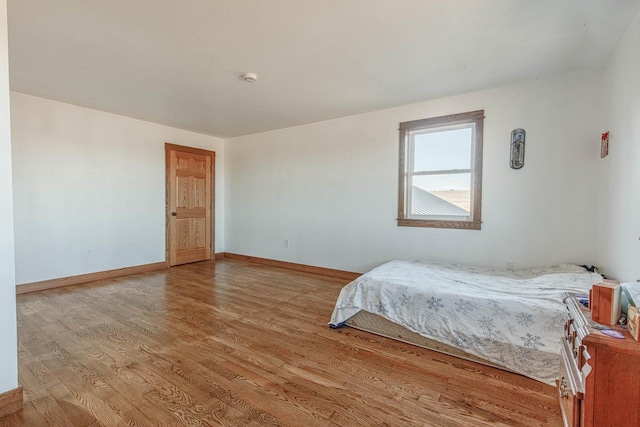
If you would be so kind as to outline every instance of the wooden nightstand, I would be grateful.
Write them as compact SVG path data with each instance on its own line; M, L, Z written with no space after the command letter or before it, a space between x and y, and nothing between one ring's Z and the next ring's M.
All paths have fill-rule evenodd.
M625 339L618 339L606 336L599 331L590 327L588 323L590 312L582 307L573 296L566 294L564 300L568 316L562 341L562 360L560 378L557 382L558 394L565 426L640 427L640 343L634 340L628 332L618 327L611 327L625 335Z

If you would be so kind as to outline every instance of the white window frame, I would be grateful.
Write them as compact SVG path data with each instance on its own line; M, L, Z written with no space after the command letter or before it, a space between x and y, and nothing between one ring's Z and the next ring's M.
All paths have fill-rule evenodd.
M398 218L398 226L430 227L481 230L482 158L484 109L470 112L437 117L400 123L399 129L400 135L399 189ZM413 176L448 173L471 173L471 197L470 212L468 216L418 215L411 214L411 192ZM417 172L413 171L414 141L415 136L426 133L447 131L466 128L472 128L471 168L462 170L421 171Z

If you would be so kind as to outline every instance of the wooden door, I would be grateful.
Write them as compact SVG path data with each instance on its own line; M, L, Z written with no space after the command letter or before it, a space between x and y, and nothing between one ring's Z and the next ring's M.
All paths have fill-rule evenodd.
M212 259L214 189L215 152L170 144L165 144L166 158L167 193L167 262L170 266Z

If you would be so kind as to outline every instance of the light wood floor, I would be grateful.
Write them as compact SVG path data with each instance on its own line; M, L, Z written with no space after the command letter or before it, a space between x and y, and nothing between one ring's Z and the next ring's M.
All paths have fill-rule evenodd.
M518 426L561 425L560 414L553 388L535 381L348 328L333 330L327 327L335 299L346 281L238 261L227 260L186 265L168 270L18 296L19 378L25 393L25 409L0 421L0 425L59 426L125 425L130 426L220 425L251 426L280 425L298 426L419 425L423 426L500 425Z

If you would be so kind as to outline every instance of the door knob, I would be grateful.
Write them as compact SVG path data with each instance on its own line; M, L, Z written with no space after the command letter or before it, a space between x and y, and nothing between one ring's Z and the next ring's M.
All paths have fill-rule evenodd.
M177 212L172 212L171 215L173 216L177 216Z

